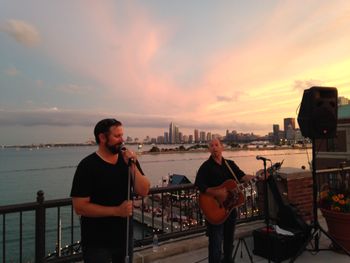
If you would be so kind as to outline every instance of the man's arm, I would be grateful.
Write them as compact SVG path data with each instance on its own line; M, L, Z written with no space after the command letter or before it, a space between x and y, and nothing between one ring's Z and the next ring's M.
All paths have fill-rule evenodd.
M90 197L72 197L72 201L74 209L76 213L77 214L81 216L90 217L114 217L112 216L126 217L131 216L132 212L132 201L124 201L121 205L117 206L104 206L96 204L90 202Z
M130 167L133 171L134 177L134 192L141 196L147 196L149 191L150 185L148 178L143 175L140 171L138 167L139 164L137 160L137 154L132 151L128 149L124 151L122 151L122 152L125 163L128 164L130 160L134 160Z
M150 183L147 177L141 174L141 173L137 167L136 165L133 165L135 169L134 168L135 179L134 177L135 182L134 189L137 194L144 197L145 196L147 196L150 188Z
M264 180L265 179L264 176L264 169L259 169L261 170L257 171L255 177L254 175L250 175L246 174L246 175L242 177L242 180L245 182L247 182L254 178L258 179L260 182L260 180ZM270 175L268 171L267 172L267 178Z
M248 182L255 177L255 176L247 174L243 176L241 180L245 181L243 182Z

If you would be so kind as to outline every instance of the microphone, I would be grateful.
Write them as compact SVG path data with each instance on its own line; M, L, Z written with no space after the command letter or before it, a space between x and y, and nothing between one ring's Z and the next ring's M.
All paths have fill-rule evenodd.
M271 160L265 157L258 155L256 157L257 160L270 161L271 161Z
M124 142L123 141L119 147L119 150L121 153L126 151L127 149Z
M127 150L127 149L124 142L122 142L122 145L121 143L119 150L120 148L120 153L122 153L122 154L126 152ZM129 158L128 161L128 165L132 164L130 163L135 163L135 162L134 158Z

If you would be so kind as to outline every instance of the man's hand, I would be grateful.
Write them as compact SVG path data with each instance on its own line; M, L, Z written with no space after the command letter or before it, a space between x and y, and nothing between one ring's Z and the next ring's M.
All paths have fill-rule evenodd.
M133 207L132 201L127 201L127 200L122 203L122 204L118 206L117 216L124 217L128 217L132 215Z
M133 160L131 161L136 162L137 157L136 153L128 149L124 150L126 151L122 151L123 157L126 164L129 164L129 160Z

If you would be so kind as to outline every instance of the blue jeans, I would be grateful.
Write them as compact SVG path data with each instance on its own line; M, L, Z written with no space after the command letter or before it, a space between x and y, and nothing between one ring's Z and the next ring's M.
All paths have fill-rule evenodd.
M208 246L209 254L209 263L219 263L221 259L222 249L222 244L223 246L224 254L224 258L227 259L232 258L233 245L234 239L234 234L237 214L237 210L234 209L224 223L219 225L213 225L208 222L207 228L207 232L209 239L209 248Z

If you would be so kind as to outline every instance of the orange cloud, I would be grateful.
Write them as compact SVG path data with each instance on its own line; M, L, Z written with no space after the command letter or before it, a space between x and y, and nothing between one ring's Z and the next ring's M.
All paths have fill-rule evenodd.
M346 34L350 21L346 7L329 3L322 5L316 2L305 5L292 1L286 1L276 6L260 17L261 21L255 30L247 26L250 30L245 38L237 38L233 44L219 50L212 49L196 66L195 57L180 57L176 60L169 60L169 52L177 53L169 47L169 43L180 28L176 25L158 22L154 14L132 2L126 2L115 5L111 2L95 1L78 8L87 32L81 32L78 39L63 44L59 39L53 44L54 56L69 68L85 76L89 76L102 88L100 92L108 103L115 97L114 110L142 114L158 114L186 122L188 120L217 123L247 122L260 124L282 122L284 117L296 117L296 110L302 95L302 89L316 80L325 85L339 86L339 95L350 96L347 73L350 36ZM191 76L195 70L201 71L199 76L188 81L179 78L178 76Z

